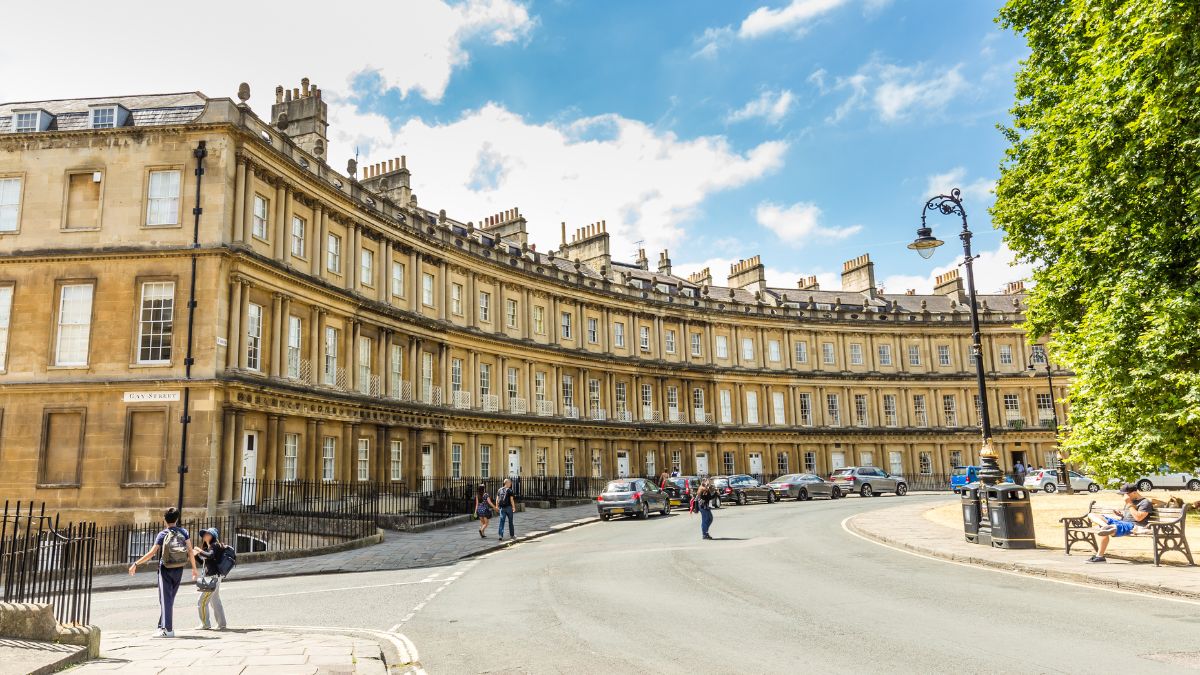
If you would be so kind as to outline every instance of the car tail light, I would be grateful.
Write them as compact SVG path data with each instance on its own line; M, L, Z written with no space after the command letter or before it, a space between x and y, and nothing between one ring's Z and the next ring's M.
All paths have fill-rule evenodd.
M726 488L725 489L725 494L729 494L732 493L732 489L728 487Z
M780 484L778 487L781 489L789 489L791 484L785 483L784 484Z
M642 493L640 492L637 492L633 493L632 498L635 500L640 500L642 495Z
M604 500L603 495L604 494L601 494L597 496L597 501L602 501Z

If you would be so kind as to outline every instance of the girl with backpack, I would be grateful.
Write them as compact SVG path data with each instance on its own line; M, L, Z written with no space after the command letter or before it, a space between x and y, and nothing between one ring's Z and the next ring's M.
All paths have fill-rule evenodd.
M200 594L197 605L201 624L197 626L197 630L225 630L226 620L219 592L223 569L229 569L222 564L230 552L230 548L219 541L219 531L215 527L201 531L200 545L195 548L194 555L204 563L204 577L196 583Z
M483 483L480 483L477 488L475 500L475 509L474 513L480 522L479 532L480 538L486 538L486 530L490 519L495 511L496 507L495 503L487 492Z

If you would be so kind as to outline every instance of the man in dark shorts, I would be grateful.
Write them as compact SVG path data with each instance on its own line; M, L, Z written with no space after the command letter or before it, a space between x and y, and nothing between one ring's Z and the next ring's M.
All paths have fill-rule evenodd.
M1105 553L1113 537L1126 536L1145 526L1145 522L1155 511L1150 499L1141 495L1135 483L1127 483L1120 488L1119 492L1123 495L1125 503L1123 510L1114 510L1112 515L1089 514L1089 518L1101 528L1097 533L1099 544L1097 554L1088 559L1089 563L1106 563Z

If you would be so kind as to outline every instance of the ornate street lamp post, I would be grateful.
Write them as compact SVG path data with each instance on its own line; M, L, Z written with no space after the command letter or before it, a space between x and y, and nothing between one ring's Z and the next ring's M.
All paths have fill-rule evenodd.
M1056 470L1058 487L1067 494L1073 494L1074 490L1069 479L1069 473L1061 450L1056 450L1056 457L1057 463ZM1052 412L1052 427L1057 441L1059 429L1056 404L1054 398L1054 387L1052 377L1052 367L1047 357L1043 356L1042 361L1045 366L1045 373L1048 383ZM1032 355L1028 364L1028 371L1036 372L1036 355Z
M1000 467L997 454L993 446L981 342L976 293L973 276L973 262L975 258L971 250L972 233L968 228L967 216L961 200L961 191L955 187L948 195L939 195L929 199L922 208L921 225L917 232L917 237L908 247L927 259L931 257L937 247L943 245L943 241L933 236L932 229L926 225L926 212L937 211L945 215L956 215L961 218L962 228L959 237L963 243L964 257L962 264L965 268L972 332L971 352L974 358L979 400L980 425L982 436L980 481L987 486L995 485L1003 479L1003 472Z

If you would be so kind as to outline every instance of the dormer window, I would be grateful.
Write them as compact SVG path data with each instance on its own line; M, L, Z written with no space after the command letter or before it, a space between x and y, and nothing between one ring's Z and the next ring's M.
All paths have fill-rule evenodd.
M14 111L13 124L13 131L17 133L30 133L48 130L52 116L44 110L26 110L24 111Z
M101 107L99 108L92 108L91 113L91 128L96 129L109 129L115 127L116 111L114 107Z

